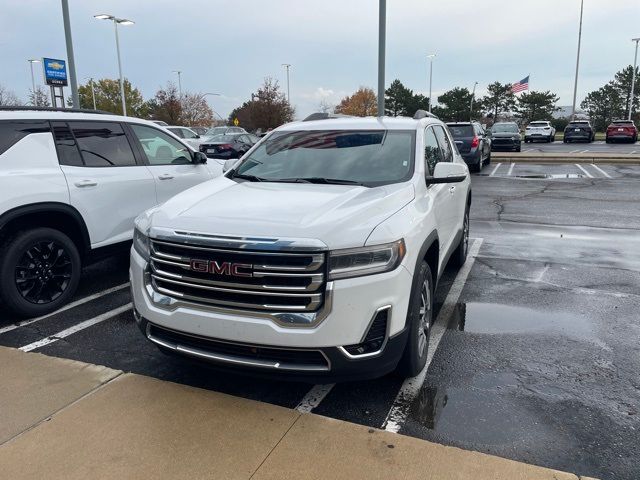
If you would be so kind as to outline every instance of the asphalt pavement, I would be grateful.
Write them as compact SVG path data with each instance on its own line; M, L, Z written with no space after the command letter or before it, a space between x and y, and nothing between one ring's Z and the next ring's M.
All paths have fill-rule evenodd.
M632 143L625 143L621 142L608 144L604 141L595 141L590 143L582 142L574 142L565 144L559 139L552 143L546 143L541 141L537 141L533 143L522 143L522 152L553 153L595 153L618 154L636 154L640 155L640 142Z
M183 360L166 357L142 337L133 320L129 304L127 256L119 256L87 267L74 303L60 313L20 323L0 307L0 344L105 366L384 429L424 439L602 479L640 479L637 447L640 443L640 358L638 354L640 282L640 210L640 166L576 165L569 162L565 165L492 164L473 177L472 256L460 273L447 269L436 293L437 322L432 333L429 366L420 381L405 382L393 375L372 381L316 386L221 373Z

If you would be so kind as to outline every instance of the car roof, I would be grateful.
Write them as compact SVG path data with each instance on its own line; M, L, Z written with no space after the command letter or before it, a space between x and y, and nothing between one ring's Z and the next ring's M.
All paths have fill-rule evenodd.
M159 125L156 123L134 117L127 117L120 115L77 112L28 110L8 110L4 109L0 111L0 120L40 120L63 121L80 121L87 120L109 122L120 122L139 123L157 128Z
M440 124L439 120L428 117L416 120L409 117L388 117L341 117L318 120L294 122L278 127L277 131L323 130L331 129L340 130L413 130L420 129L429 124Z
M447 125L457 125L464 126L469 125L476 124L479 122L446 122Z

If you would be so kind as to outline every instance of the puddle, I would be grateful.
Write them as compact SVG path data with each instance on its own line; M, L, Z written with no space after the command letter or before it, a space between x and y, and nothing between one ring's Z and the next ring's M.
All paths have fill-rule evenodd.
M591 323L585 316L565 312L537 310L525 307L485 303L473 302L471 303L458 303L447 327L450 329L474 333L497 334L515 334L556 333L590 341L601 345Z

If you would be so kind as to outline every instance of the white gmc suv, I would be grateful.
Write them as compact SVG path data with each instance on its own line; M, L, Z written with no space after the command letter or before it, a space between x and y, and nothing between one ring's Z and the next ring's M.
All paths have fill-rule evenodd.
M551 143L555 141L555 137L556 131L549 121L535 121L528 124L525 129L525 143L532 143L537 140L542 140L548 143Z
M9 107L0 107L0 276L0 299L14 312L23 316L43 315L57 309L69 300L77 287L83 263L109 247L130 245L133 234L134 219L142 212L184 190L222 173L222 163L207 159L205 155L190 149L176 137L154 123L132 118L79 111Z
M445 124L422 110L413 118L328 118L290 123L275 130L243 156L225 175L182 193L137 218L130 272L136 319L143 334L165 352L203 360L214 366L321 381L379 377L396 368L405 376L414 376L425 366L436 284L449 258L462 265L467 255L471 194L468 168L455 147Z

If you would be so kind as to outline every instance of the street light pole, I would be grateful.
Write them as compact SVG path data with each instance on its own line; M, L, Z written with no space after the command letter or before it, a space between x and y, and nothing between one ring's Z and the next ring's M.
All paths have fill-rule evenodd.
M379 0L379 40L378 63L378 97L377 102L378 116L384 116L385 110L385 63L386 41L386 0Z
M30 66L32 85L32 92L35 96L36 85L35 87L35 79L33 69L33 64L36 63L40 63L40 60L34 59L28 59L27 61L29 62Z
M478 83L477 80L474 84L471 98L470 107L470 120L472 120L473 112L473 108L475 93Z
M430 59L430 65L429 86L429 113L431 113L432 109L432 90L433 64L433 60L436 56L436 54L430 54L426 57Z
M631 40L636 43L635 50L634 62L632 74L632 80L630 96L629 104L629 108L628 119L631 120L632 118L632 114L633 104L635 89L635 81L637 61L638 51L638 43L640 42L640 38L635 38Z
M578 76L581 44L582 26L583 14L583 10L584 0L581 0L580 18L579 27L578 46L577 53L576 66L574 88L572 110L572 114L571 119L574 120L576 113L576 104L577 92Z
M179 96L180 100L181 102L182 100L182 94L181 77L182 71L178 70L174 70L173 73L177 73L178 77Z
M121 57L119 44L118 25L132 25L135 23L130 20L118 18L112 15L100 14L93 17L97 19L109 20L113 21L114 25L117 55L119 75L120 90L123 113L125 117L127 114L126 109L126 105L124 85L124 81L122 73Z
M289 104L290 106L290 75L289 71L290 71L291 64L282 64L282 66L286 68L287 84L287 101Z
M88 78L91 89L92 94L93 108L95 110L97 110L96 102L94 85L94 81L92 77L90 78Z
M63 19L65 34L66 45L68 66L69 66L71 93L72 91L72 103L74 108L80 108L76 75L74 55L71 31L70 26L70 18L69 13L68 0L61 0L63 15Z

